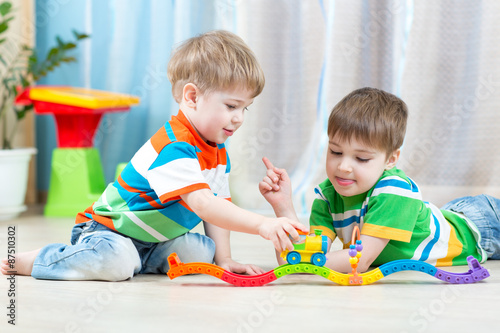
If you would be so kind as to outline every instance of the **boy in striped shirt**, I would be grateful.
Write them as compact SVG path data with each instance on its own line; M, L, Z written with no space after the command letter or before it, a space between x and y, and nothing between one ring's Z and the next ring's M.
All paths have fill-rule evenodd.
M329 144L326 161L326 173L328 178L315 188L317 196L313 203L310 219L310 229L321 229L329 239L329 250L332 241L337 237L342 242L344 250L328 252L326 266L341 273L351 271L348 252L354 225L360 227L363 252L358 267L358 271L366 271L370 265L378 265L399 259L412 259L424 261L437 266L467 264L466 259L470 254L483 263L487 258L500 259L500 200L485 195L457 199L447 204L441 210L428 202L423 201L418 186L401 170L396 167L405 133L408 113L406 104L396 96L377 89L365 88L354 91L345 97L333 108L328 121ZM259 185L260 191L272 206L277 216L285 216L297 219L291 199L291 182L285 170L274 167L268 159L264 158L268 173Z
M16 258L16 273L43 279L70 280L98 280L121 281L140 273L166 273L169 269L167 257L176 251L184 262L214 262L225 269L236 273L259 274L264 271L253 265L244 265L231 260L229 230L257 234L272 241L277 250L294 247L287 235L298 237L297 229L308 230L301 223L288 218L268 218L242 209L231 203L228 180L231 165L223 143L243 124L244 112L264 87L264 74L253 53L240 37L225 31L213 31L187 40L175 50L168 65L168 75L172 85L172 93L180 108L179 112L143 145L128 164L115 182L108 186L97 202L78 215L71 239L72 245L52 244L35 251L18 254ZM207 235L188 232L202 221ZM0 270L5 274L9 269L5 258L0 265Z

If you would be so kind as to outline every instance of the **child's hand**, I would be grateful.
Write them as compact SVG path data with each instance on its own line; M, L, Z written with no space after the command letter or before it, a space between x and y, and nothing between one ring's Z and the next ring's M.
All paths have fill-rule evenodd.
M226 270L234 273L241 274L255 275L264 274L265 272L264 270L257 266L249 264L242 264L235 261L230 258L227 258L217 264L221 267Z
M293 245L290 237L295 240L299 240L299 236L297 229L305 232L309 232L308 228L299 222L285 217L280 217L276 218L268 218L264 221L259 229L259 235L268 240L272 241L275 248L279 253L286 249L293 250Z
M259 190L264 197L276 211L277 206L292 206L292 192L291 181L285 169L281 169L274 166L268 158L264 157L263 161L267 169L266 175L259 184Z

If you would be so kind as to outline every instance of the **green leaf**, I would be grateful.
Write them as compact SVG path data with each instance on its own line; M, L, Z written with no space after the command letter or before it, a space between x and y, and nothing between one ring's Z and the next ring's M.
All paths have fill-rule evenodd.
M70 43L66 43L63 47L63 49L64 51L76 48L76 44L69 42Z
M5 21L4 21L0 23L0 33L1 33L5 32L8 28L8 23Z
M4 66L8 66L2 55L0 55L0 63L1 61Z
M78 60L74 57L65 57L60 59L62 60L60 61L68 63L71 62L75 62Z
M86 34L79 33L78 31L74 30L72 30L73 34L77 40L77 41L80 40L87 38L91 37L90 36Z
M11 86L13 87L10 87L10 92L11 92L13 96L17 96L17 90L15 86Z
M19 108L14 108L16 115L17 120L20 120L24 118L26 114L26 110L25 112L24 108L18 109Z
M58 46L62 48L64 44L63 40L59 37L61 36L56 36L56 39Z
M52 55L57 55L59 52L59 48L55 47L51 48L49 52L47 57L49 57L47 58L54 56Z
M12 8L12 4L10 2L6 1L0 4L0 15L4 16L8 14L11 10Z
M22 107L18 109L18 108L15 109L17 118L18 121L22 119L27 115L25 114L33 109L33 104L28 104L30 105L25 105Z
M23 87L26 87L30 85L30 83L24 75L20 75L20 80Z
M0 38L0 44L4 43L6 40L6 38L2 38L1 40Z
M31 64L36 64L38 60L37 57L37 55L36 54L32 54L30 57L29 55L28 62L31 66Z

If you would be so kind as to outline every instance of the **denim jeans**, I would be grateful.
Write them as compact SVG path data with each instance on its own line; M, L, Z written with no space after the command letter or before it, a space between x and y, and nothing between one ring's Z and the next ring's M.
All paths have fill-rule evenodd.
M117 281L125 280L137 274L144 273L154 273L165 274L169 268L167 257L172 253L176 251L183 262L201 262L212 263L215 252L215 243L209 237L195 233L188 233L173 239L159 243L144 242L120 234L94 221L78 224L73 227L71 238L71 245L61 244L50 244L41 249L34 262L32 276L41 279L68 280L94 280Z
M486 251L489 259L500 259L500 199L495 198L487 195L479 195L459 198L452 201L443 206L442 209L450 210L464 215L477 226L481 236L480 246Z

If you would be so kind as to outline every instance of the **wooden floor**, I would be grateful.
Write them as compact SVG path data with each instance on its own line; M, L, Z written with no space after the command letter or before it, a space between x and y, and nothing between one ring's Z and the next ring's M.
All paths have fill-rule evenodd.
M128 281L116 283L98 282L45 281L27 277L15 277L15 297L9 297L10 282L5 275L0 277L0 303L1 313L0 332L150 332L154 330L160 332L318 332L435 332L500 332L500 261L488 261L484 266L489 269L491 276L483 282L467 285L446 284L426 274L415 272L395 273L367 286L341 286L315 275L289 275L262 287L245 288L232 286L211 276L201 275L184 276L171 280L165 275L139 275ZM73 218L45 218L35 209L15 220L0 222L0 254L3 258L8 250L7 233L9 224L16 227L17 252L35 249L51 242L68 243ZM257 264L267 271L276 267L273 250L270 244L256 236L233 233L233 258L242 262ZM9 303L15 301L16 326L8 325ZM466 266L444 268L454 272L467 272Z

